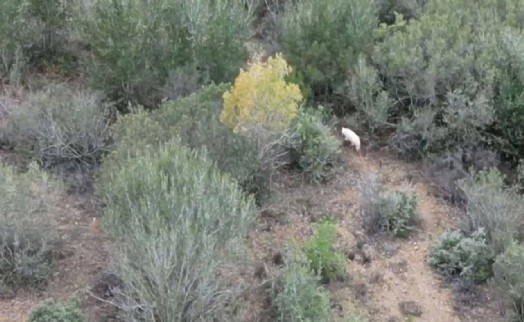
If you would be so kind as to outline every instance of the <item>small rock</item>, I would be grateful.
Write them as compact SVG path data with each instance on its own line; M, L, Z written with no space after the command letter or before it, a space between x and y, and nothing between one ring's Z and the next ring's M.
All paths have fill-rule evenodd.
M413 301L404 301L399 303L399 308L402 314L407 316L411 315L412 316L416 316L418 317L422 315L422 310L420 306L420 305Z

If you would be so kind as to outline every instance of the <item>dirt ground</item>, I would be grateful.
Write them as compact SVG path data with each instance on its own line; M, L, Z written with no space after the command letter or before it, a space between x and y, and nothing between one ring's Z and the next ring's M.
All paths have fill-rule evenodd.
M472 297L468 306L459 303L453 288L430 269L426 262L428 248L434 238L448 228L457 227L459 213L441 200L434 197L430 187L423 179L419 166L404 163L385 153L358 153L345 146L346 171L329 184L318 188L307 186L292 187L284 185L279 192L280 199L268 217L262 216L259 228L251 234L252 247L257 257L264 265L268 271L275 270L274 257L290 242L303 240L312 234L311 223L325 216L336 217L339 227L337 250L348 255L347 266L350 277L348 281L329 284L334 312L342 322L350 313L366 317L371 321L419 321L432 322L477 321L503 321L501 303L487 288L476 289L474 294L467 294L462 297ZM379 175L388 191L399 190L416 192L419 201L420 227L414 235L407 239L396 239L385 236L370 237L363 231L359 211L359 199L358 182L371 174ZM257 321L253 312L250 321ZM264 310L264 304L260 304L259 309Z
M358 314L368 317L370 321L414 321L437 322L474 321L503 321L501 304L489 290L482 288L476 290L475 299L471 305L463 305L457 301L452 287L433 272L426 263L426 254L432 239L446 229L457 225L459 213L444 202L433 197L429 185L422 179L418 166L402 162L385 153L371 152L358 153L348 147L344 147L346 170L329 184L318 187L283 178L279 184L277 198L270 207L262 212L257 228L251 232L248 242L259 264L257 271L261 269L266 272L253 280L256 285L268 285L263 281L278 274L279 256L289 242L303 240L311 235L311 224L321 218L328 215L336 218L339 226L337 250L348 255L347 266L350 277L347 281L333 283L327 286L331 292L334 314L342 320L350 314ZM89 196L62 195L58 203L58 209L54 216L60 224L60 232L66 248L65 255L58 263L57 270L46 289L40 294L31 294L21 291L13 298L0 299L0 322L25 322L31 309L39 301L48 298L66 299L74 297L79 298L90 322L106 321L109 310L106 305L91 296L89 290L94 280L110 266L110 243L99 228L100 211L92 202ZM388 190L414 191L418 194L421 223L418 231L408 239L395 239L384 236L371 238L363 231L359 214L359 203L358 182L370 174L378 174ZM249 307L243 321L262 321L269 307L266 291L259 287L248 297ZM5 163L9 158L9 154L3 153L0 157Z

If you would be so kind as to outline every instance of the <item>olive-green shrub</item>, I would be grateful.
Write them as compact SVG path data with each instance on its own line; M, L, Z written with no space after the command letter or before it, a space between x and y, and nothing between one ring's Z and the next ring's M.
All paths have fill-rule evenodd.
M359 55L357 60L348 73L348 79L344 85L342 90L344 95L355 109L357 112L350 116L356 119L358 126L364 125L366 129L373 133L390 125L388 122L388 117L389 109L393 104L388 92L383 89L383 85L376 68L370 64L364 55Z
M377 0L378 12L380 22L388 24L394 23L396 15L401 14L404 18L408 19L419 18L423 12L425 4L432 0Z
M464 193L466 200L467 227L471 233L481 228L485 229L488 240L492 246L498 253L502 252L509 243L514 239L522 240L522 228L524 224L524 197L518 193L514 187L507 186L504 181L504 177L497 169L490 169L471 174L459 182L459 186Z
M170 75L182 69L191 69L199 75L201 83L210 80L216 82L231 81L249 55L244 45L248 38L252 12L249 2L238 0L233 1L225 0L210 1L204 0L117 0L97 0L90 6L77 10L77 26L84 41L92 47L92 57L88 64L88 70L95 88L105 91L110 98L118 102L120 107L125 108L129 102L151 107L158 106L163 95L161 91Z
M346 279L346 273L345 260L343 255L338 253L333 250L334 243L337 236L337 225L330 221L324 221L315 225L313 236L304 243L303 251L307 259L308 259L310 268L317 274L322 275L322 281L325 282Z
M37 305L31 312L29 318L28 322L85 322L86 320L80 309L77 301L61 302L56 301L52 300L46 300Z
M330 125L323 121L321 112L309 108L307 109L303 108L299 112L290 129L289 143L290 164L295 167L306 176L309 181L320 183L326 182L332 179L342 169L342 156L340 147L342 143L332 134Z
M320 277L311 271L304 256L297 251L288 258L286 266L282 275L278 282L274 285L273 292L272 302L275 309L275 320L281 322L318 321L329 322L333 320L331 318L329 293L320 284Z
M359 0L348 1L344 0L325 1L321 0L309 0L305 1L290 1L282 14L281 47L285 58L303 79L305 84L312 89L315 96L333 95L346 80L349 69L357 62L358 56L362 53L369 53L373 46L373 33L378 24L378 18L373 1Z
M521 102L523 61L518 53L524 45L521 18L524 11L518 0L483 0L475 7L462 0L446 0L442 1L429 1L418 19L412 19L408 22L399 17L394 25L381 27L377 34L378 40L372 58L373 65L377 67L394 105L390 110L398 120L396 132L391 143L400 153L419 156L451 150L464 145L470 146L482 143L515 156L522 154L522 130L520 124L524 113Z
M57 186L55 182L51 181L44 172L40 171L35 163L29 166L29 171L25 173L18 173L14 167L0 164L0 196L0 257L0 295L8 296L22 287L37 288L43 286L52 271L58 243L57 224L50 215Z
M70 54L66 52L64 39L68 36L65 30L67 10L66 4L59 0L2 0L0 4L0 82L17 83L21 81L28 68L50 62L58 62Z
M24 18L21 14L23 2L16 0L8 0L0 2L0 81L5 82L16 83L20 81L22 74L27 67L28 62L28 58L25 53L24 48L30 45L35 37L36 31L34 27L24 22Z
M85 90L76 90L65 84L54 83L41 90L32 93L16 108L10 114L6 126L0 127L0 132L3 132L6 140L22 157L30 158L37 161L45 168L55 168L72 163L82 166L89 166L96 165L103 154L108 151L110 135L109 126L110 106L102 102L101 97L95 93Z
M523 245L516 242L512 242L505 251L497 257L493 265L493 281L495 285L506 299L509 307L512 313L509 317L511 321L524 321L524 270L521 269L524 265L524 249Z
M230 175L221 173L203 149L192 150L182 144L178 138L159 146L157 149L140 151L133 157L106 164L105 174L97 179L96 188L105 205L104 229L115 241L117 273L124 283L123 292L118 304L126 321L189 321L218 319L224 321L234 319L234 307L233 302L240 293L239 285L226 278L232 267L240 265L246 258L234 256L242 249L243 239L257 216L253 200L245 195Z
M428 254L428 263L440 273L448 277L459 277L470 282L481 283L487 280L492 274L491 266L493 262L495 254L493 250L488 243L486 233L482 228L467 237L459 230L445 232L439 238L430 248Z
M398 191L383 197L379 205L381 217L379 224L382 230L389 232L398 237L408 237L409 234L414 231L418 218L418 213L417 209L418 205L418 196L414 193L410 194Z
M207 86L189 96L173 101L166 102L158 109L151 112L147 112L139 109L133 113L123 116L113 125L112 132L114 142L113 151L105 158L117 162L131 156L144 149L156 149L159 145L179 136L184 145L194 148L206 147L210 158L216 162L219 169L229 173L241 184L245 191L255 194L260 201L266 197L268 192L268 183L267 176L260 172L257 147L253 142L243 136L235 134L220 122L219 118L222 108L222 96L228 87L226 84Z
M386 232L398 237L404 238L409 236L415 229L419 221L418 214L418 197L416 193L408 193L401 191L396 191L392 193L386 193L376 176L369 176L360 182L359 187L361 202L361 214L364 227L369 233L374 234L380 232Z
M520 190L524 190L524 159L520 159L519 163L516 170L517 172L516 182L520 188Z

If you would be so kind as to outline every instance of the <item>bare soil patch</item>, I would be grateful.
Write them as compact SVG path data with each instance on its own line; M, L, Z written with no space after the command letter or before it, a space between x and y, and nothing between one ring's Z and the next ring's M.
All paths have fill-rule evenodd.
M475 289L474 300L465 305L451 285L434 273L426 263L426 253L432 239L446 229L457 225L459 213L443 201L434 197L428 184L422 180L421 172L417 165L407 164L383 153L371 152L366 155L347 149L345 153L347 170L330 183L319 187L305 184L290 178L280 178L275 199L271 206L262 211L257 228L251 232L248 241L258 264L253 267L252 290L245 296L249 306L243 317L243 321L269 321L271 283L283 264L283 251L288 243L304 241L312 234L311 224L326 216L335 217L339 225L337 250L347 255L347 264L350 280L328 284L333 300L333 311L340 319L354 312L368 317L370 321L405 321L410 311L414 321L440 322L467 321L503 321L500 303L492 292L485 287ZM99 228L101 211L92 202L90 198L64 194L60 199L57 212L53 215L60 224L60 232L65 245L64 257L58 261L56 272L45 290L38 295L21 290L14 298L0 299L0 322L26 321L31 308L40 301L47 298L66 299L73 297L80 299L82 307L90 322L111 321L112 308L89 295L90 288L110 265L109 255L110 243ZM368 236L362 228L359 212L359 193L357 187L359 180L370 174L377 174L382 178L387 190L415 191L418 195L421 224L418 231L408 239L397 239L384 236ZM3 152L0 156L0 161L8 162L9 153Z
M279 267L272 260L289 242L301 242L311 235L311 223L325 216L336 217L339 226L337 250L347 255L347 267L351 277L348 281L328 284L332 295L334 312L342 319L352 313L367 316L370 321L404 321L408 316L415 321L440 322L467 321L503 321L500 311L500 305L484 286L478 289L481 299L470 306L463 306L457 303L457 297L452 287L433 272L426 262L428 248L434 238L448 228L457 227L460 213L442 200L435 198L430 184L425 182L419 165L405 163L385 153L373 152L359 154L348 148L345 153L347 170L326 186L317 187L284 180L277 194L279 198L269 216L262 216L257 230L253 231L250 237L251 245L258 260L275 274ZM384 236L368 236L362 228L359 207L360 200L357 185L359 180L370 174L378 174L388 191L398 190L417 193L419 200L419 211L421 222L417 232L407 239L401 239ZM266 295L264 304L253 306L263 315L268 300Z

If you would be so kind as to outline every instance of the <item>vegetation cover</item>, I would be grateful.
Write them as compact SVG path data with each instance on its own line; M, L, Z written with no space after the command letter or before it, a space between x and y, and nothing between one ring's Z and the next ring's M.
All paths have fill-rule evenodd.
M115 310L104 316L129 321L195 321L236 320L318 321L359 320L352 307L340 313L337 282L353 292L351 299L373 295L383 277L372 270L375 261L387 261L380 254L391 255L402 249L421 265L439 273L471 295L478 291L476 284L496 285L508 307L507 319L523 321L522 261L524 233L524 7L519 0L438 0L5 0L0 1L0 272L0 298L10 298L23 289L37 293L67 281L71 289L81 289L95 269L85 264L91 254L111 268L115 281L95 298ZM76 291L70 301L44 301L30 312L30 321L69 321L98 320L82 313L89 302ZM361 138L362 150L346 150L339 129L350 128ZM400 314L426 319L434 314L399 302ZM297 246L271 263L272 253L292 243ZM361 283L355 264L376 275ZM90 272L72 278L68 264ZM416 234L431 234L440 229L430 241L420 239ZM370 318L392 320L397 316L379 316ZM432 274L420 279L432 282ZM374 301L360 301L363 307Z

